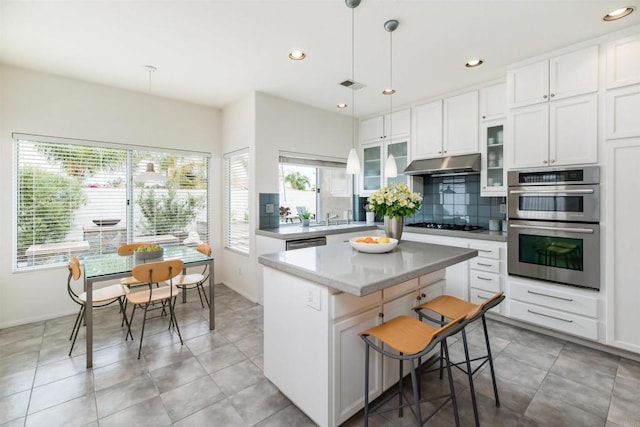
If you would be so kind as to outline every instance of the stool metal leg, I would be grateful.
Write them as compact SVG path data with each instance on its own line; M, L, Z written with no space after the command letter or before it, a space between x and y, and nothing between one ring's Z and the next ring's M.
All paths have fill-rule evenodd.
M465 354L466 364L466 370L468 377L470 389L470 393L472 401L475 423L476 426L479 427L480 425L476 399L474 386L473 381L473 372L471 366L465 328L460 332L462 333L464 350Z
M400 418L403 417L403 395L402 391L403 381L403 361L399 359L399 370L398 391L399 396L398 409L398 415ZM401 356L404 353L400 353Z
M368 397L369 389L369 350L370 346L366 342L365 355L365 382L364 405L364 427L368 427L369 409L369 395Z
M484 331L485 339L487 350L488 359L491 372L492 379L495 398L496 407L500 407L497 384L495 375L492 355L490 347L489 337L486 323L486 319L483 313L482 319Z
M443 378L443 351L442 344L441 342L440 349L440 359L439 374L441 381ZM441 325L443 325L445 321L445 318L442 314L441 316Z
M419 385L415 367L413 361L413 360L408 361L410 368L409 366L412 381L413 395L414 395L415 411L417 426L422 427L422 418L420 404L420 398L418 390L419 389Z
M450 361L448 347L446 339L442 341L444 349L444 354L446 358L446 366L449 382L451 399L452 401L452 406L454 414L454 418L456 427L460 427L460 423L457 404L457 400L456 398L453 379L452 374Z

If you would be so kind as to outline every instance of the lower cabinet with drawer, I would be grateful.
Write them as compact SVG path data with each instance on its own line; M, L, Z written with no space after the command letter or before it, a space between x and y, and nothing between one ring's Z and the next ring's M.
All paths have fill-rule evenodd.
M475 304L481 304L486 300L496 293L504 290L504 286L506 270L506 243L498 242L472 242L470 245L471 248L478 250L478 256L469 260L469 301ZM503 302L490 311L499 314L504 314L505 310Z
M598 332L599 328L598 296L591 291L559 285L536 282L510 276L509 281L509 315L513 318L573 335L593 340L599 340Z

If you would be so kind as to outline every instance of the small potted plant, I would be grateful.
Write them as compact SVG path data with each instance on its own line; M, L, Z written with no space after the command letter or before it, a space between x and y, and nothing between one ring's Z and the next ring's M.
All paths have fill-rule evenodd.
M309 226L310 224L310 220L311 214L309 211L305 211L300 214L300 216L302 221L302 225L305 226Z

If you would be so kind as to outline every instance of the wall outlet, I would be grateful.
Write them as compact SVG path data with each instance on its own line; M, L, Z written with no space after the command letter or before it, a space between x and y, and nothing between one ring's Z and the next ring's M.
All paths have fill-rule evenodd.
M507 212L507 208L506 204L500 204L500 213L502 214L506 214Z
M307 300L306 305L318 311L322 310L321 309L321 294L320 289L313 288L309 288L307 294Z
M265 207L266 213L270 214L274 213L274 210L275 208L273 203L269 204L266 204Z

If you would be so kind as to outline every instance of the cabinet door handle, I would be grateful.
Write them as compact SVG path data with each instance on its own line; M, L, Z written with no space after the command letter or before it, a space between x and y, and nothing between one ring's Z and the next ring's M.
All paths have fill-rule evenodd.
M444 150L444 153L447 153L447 150Z
M425 292L424 294L423 292L421 295L421 298L425 298L426 296Z
M547 94L543 95L543 99L547 99L549 97L546 95Z
M543 164L547 164L549 162L547 160L543 160Z
M482 118L485 119L487 117L483 115Z
M442 151L438 151L438 154L442 154Z
M480 248L476 249L477 251L482 252L492 252L492 250L482 249L478 249Z
M477 278L478 279L486 281L492 281L492 279L490 278L488 278L480 276L476 276Z
M527 309L527 310L529 313L550 318L557 320L563 321L569 323L573 323L573 320L569 320L554 316L538 312Z
M568 298L551 295L546 294L533 291L529 290L526 291L530 294L531 294L548 297L565 301L570 302L574 301L573 300L572 298Z
M384 317L384 313L380 312L378 315L379 318L383 318Z
M553 159L549 162L551 163L555 163L555 161L557 160Z
M550 97L554 97L555 95L556 94L552 93L551 92Z
M477 298L481 300L488 300L488 297L484 297L484 296L477 295Z
M479 262L476 264L482 266L487 267L491 267L494 265L490 264L482 263Z
M421 300L421 296L419 295L416 296L416 301L420 301Z

